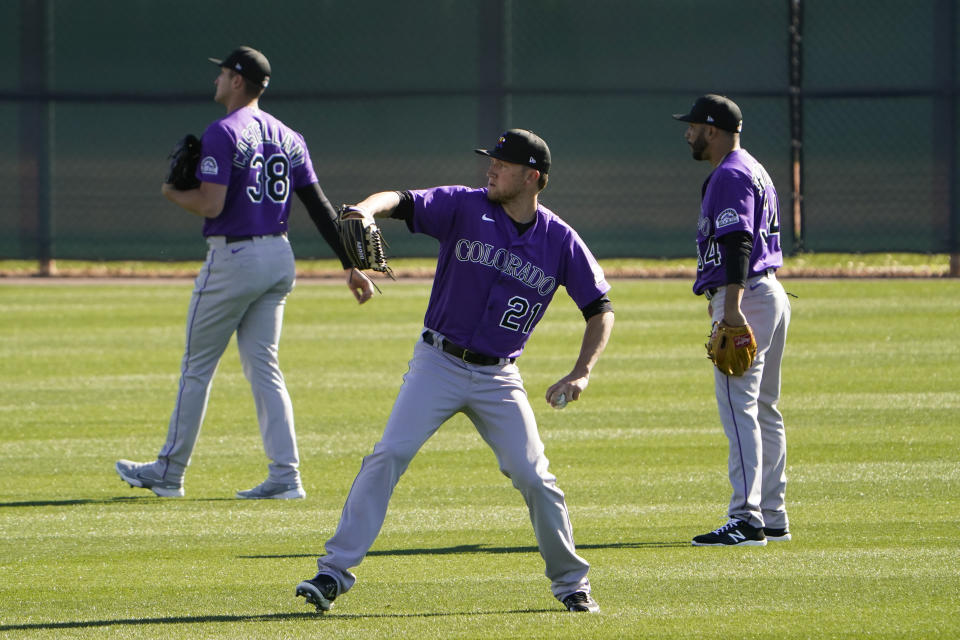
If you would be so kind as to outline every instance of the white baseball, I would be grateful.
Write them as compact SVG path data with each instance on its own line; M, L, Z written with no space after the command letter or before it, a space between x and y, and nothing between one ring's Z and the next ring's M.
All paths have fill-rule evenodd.
M555 409L563 409L567 405L567 401L565 393L560 393L556 398L553 405Z

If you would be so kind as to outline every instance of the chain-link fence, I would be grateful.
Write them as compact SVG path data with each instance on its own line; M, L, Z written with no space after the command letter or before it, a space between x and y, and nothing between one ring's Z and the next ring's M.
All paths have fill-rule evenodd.
M269 5L249 0L15 0L0 3L0 56L7 72L0 77L0 130L7 133L0 163L0 258L194 259L203 254L199 220L161 198L159 189L173 142L224 114L212 100L215 69L205 58L222 57L241 43L257 47L269 57L275 74L260 106L305 134L322 187L334 203L356 201L373 191L450 184L482 185L486 162L471 149L490 146L505 127L536 130L551 145L554 167L541 201L575 226L599 257L676 257L692 255L700 188L710 166L692 161L673 113L685 111L701 92L725 93L738 102L744 113L743 145L764 163L779 189L785 250L957 252L957 66L958 0L779 0L744 0L720 5L702 0L423 0L411 4L376 0L290 0ZM291 240L299 257L330 257L330 252L297 202L291 220ZM434 255L436 243L422 237L393 233L390 240L394 255Z

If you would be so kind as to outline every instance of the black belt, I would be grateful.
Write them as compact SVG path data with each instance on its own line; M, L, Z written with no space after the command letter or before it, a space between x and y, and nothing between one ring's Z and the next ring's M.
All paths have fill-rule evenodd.
M708 288L702 292L706 299L711 300L716 294L719 288ZM776 273L776 269L772 268L769 268L759 273L752 277L762 277L774 275Z
M427 330L422 333L422 338L424 342L432 346L439 346L443 351L460 359L470 364L485 366L504 364L510 364L515 362L516 358L501 358L485 355L470 351L439 337L431 331Z
M225 236L225 243L227 244L251 240L255 238L270 237L276 237L285 236L287 232L277 232L277 233L258 235L231 236L229 235Z

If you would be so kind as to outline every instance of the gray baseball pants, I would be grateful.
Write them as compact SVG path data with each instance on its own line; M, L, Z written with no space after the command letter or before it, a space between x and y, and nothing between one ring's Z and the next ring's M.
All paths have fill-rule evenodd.
M336 532L325 544L326 554L318 559L319 571L337 579L341 593L351 588L357 578L347 569L359 565L380 532L394 488L416 453L444 422L460 411L469 417L483 439L495 453L501 472L511 479L526 501L538 545L554 595L560 599L576 591L591 591L587 575L589 564L576 553L564 495L550 472L534 417L516 364L482 366L469 364L419 340L381 439L364 460L347 498Z
M170 418L167 439L158 456L158 469L166 479L182 479L197 441L206 410L213 376L231 337L235 332L243 371L251 386L264 448L269 460L269 479L284 483L299 482L298 459L292 406L278 362L278 350L285 300L293 288L295 279L294 257L286 236L256 236L252 239L226 244L224 236L212 236L207 239L209 247L205 263L196 279L187 315L185 350L175 407Z
M728 509L728 517L741 519L754 527L789 528L785 504L786 474L786 442L783 419L778 407L781 385L781 366L791 313L789 301L781 283L771 274L748 279L744 291L741 308L754 333L757 344L757 353L753 365L740 377L726 376L714 367L715 391L720 418L729 443L728 469L732 495ZM725 289L721 288L712 299L713 321L719 321L723 316Z

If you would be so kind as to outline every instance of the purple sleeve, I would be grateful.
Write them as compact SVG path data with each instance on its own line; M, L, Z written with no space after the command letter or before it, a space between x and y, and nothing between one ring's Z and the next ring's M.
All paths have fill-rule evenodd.
M567 292L579 308L584 307L609 291L612 287L607 283L602 269L589 249L576 232L571 227L569 234L562 267L561 282L566 288Z
M460 186L444 186L427 189L409 191L413 199L414 214L413 223L413 232L418 233L423 233L442 241L453 231L455 215L461 205L462 195L470 189Z
M738 231L745 231L753 235L754 223L754 190L750 179L745 175L737 171L726 169L719 175L714 176L712 180L716 186L711 198L711 211L706 212L713 217L715 225L715 237L719 238L731 232Z
M231 173L231 166L235 141L229 130L225 128L217 121L208 126L201 139L201 158L196 171L196 177L202 181L223 185L228 185Z

